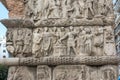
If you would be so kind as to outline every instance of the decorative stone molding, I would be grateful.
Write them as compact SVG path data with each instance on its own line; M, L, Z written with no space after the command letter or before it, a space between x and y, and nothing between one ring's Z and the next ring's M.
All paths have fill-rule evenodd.
M82 65L91 65L95 66L96 64L96 66L101 65L110 65L108 64L114 65L119 63L120 61L120 57L114 56L92 56L94 57L90 56L80 56L78 57L47 57L33 58L12 58L4 59L0 59L0 64L4 65L13 66L17 65L26 66L30 66L45 65L73 65L77 64Z
M95 18L91 20L83 19L74 19L70 18L72 19L49 19L41 20L35 23L31 20L27 19L29 20L21 19L6 19L0 20L0 22L1 22L8 28L14 28L12 27L19 28L17 27L22 28L31 28L44 27L48 26L49 27L54 27L52 26L61 27L65 26L63 27L74 26L108 26L113 24L114 18L109 18L103 19L99 18Z

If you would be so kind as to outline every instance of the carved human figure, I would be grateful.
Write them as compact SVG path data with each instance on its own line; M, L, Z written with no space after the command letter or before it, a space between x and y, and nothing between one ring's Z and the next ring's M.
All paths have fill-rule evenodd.
M60 18L60 11L61 5L60 0L51 0L51 5L50 9L51 17L48 18Z
M80 14L81 16L79 17L83 18L85 15L85 0L78 0L78 1L80 8Z
M30 30L26 30L26 32L24 40L24 45L22 53L26 55L24 56L29 56L31 54L31 50L30 47L31 49L31 44L30 44L32 40L31 41L32 37L32 32Z
M86 30L85 41L85 48L84 46L85 50L85 53L87 53L87 55L91 55L92 51L92 47L93 35L91 32L90 28L86 28L85 32Z
M72 53L77 54L76 47L75 49L76 43L75 44L76 40L77 39L75 39L77 34L74 30L73 26L70 26L70 31L67 33L61 38L60 39L59 41L61 42L63 40L67 38L68 38L67 41L67 55L71 55Z
M111 26L107 27L106 26L105 36L105 40L104 44L105 42L104 47L104 55L116 55L115 45L114 42L115 42L114 39L114 33Z
M44 55L45 56L51 55L50 54L52 51L53 53L53 38L55 35L51 32L49 32L47 27L45 27L43 32L42 35L42 46L41 44L42 48L41 49Z
M106 5L105 0L98 0L98 16L100 17L104 15L105 15L105 7Z
M23 66L21 67L17 67L16 71L15 72L12 80L27 80L25 79L30 80L34 80L34 78L32 74L28 68Z
M84 55L85 51L85 36L86 32L85 32L84 28L81 27L80 32L78 36L77 44L78 52L79 55Z
M15 72L16 74L17 67L10 67L8 72L8 76L7 80L13 80L14 76Z
M62 5L61 5L63 10L62 11L62 18L68 18L68 13L67 9L66 0L63 0Z
M41 48L40 44L41 46L42 36L40 32L43 32L39 29L36 29L33 33L33 43L32 52L34 57L38 57L39 56L37 55L42 56L41 49Z
M85 3L85 17L86 19L90 19L92 15L93 17L95 14L93 8L93 4L91 4L95 1L93 0L86 0Z
M62 15L63 13L63 18L68 18L73 16L70 15L73 15L73 11L74 9L72 5L74 1L75 0L64 0L63 3L62 7L63 5L62 10L63 8L62 12L63 11Z
M20 29L18 29L17 34L17 38L15 42L16 42L16 45L15 54L20 53L22 52L23 48L23 42L24 44L23 39L23 31Z
M103 71L103 77L102 75L103 79L104 80L115 80L116 76L115 78L115 74L114 70L110 69L107 69Z
M36 4L34 5L35 7L35 14L37 17L35 18L40 19L44 18L43 17L43 13L44 7L43 8L44 4L44 1L46 0L36 0ZM39 2L39 6L38 4Z
M63 27L61 27L61 33L60 38L65 35L65 28Z
M105 0L106 7L105 10L106 8L105 12L106 16L110 17L114 17L114 16L113 12L114 14L113 9L113 4L112 0Z
M80 10L81 12L80 6L78 0L75 0L73 3L74 12L72 13L74 14L73 17L76 18L80 18L81 14L80 16Z
M57 75L55 80L67 80L68 75L67 71L65 71Z
M13 40L13 34L12 30L10 30L8 29L7 33L6 37L7 35L7 42L12 42Z
M71 80L86 80L86 73L83 66L82 65L81 69L77 69L74 74L70 75L74 78Z
M53 34L57 35L55 36L57 37L53 37L53 40L55 41L53 41L55 44L60 37L60 32L59 34L58 29L59 28L55 27L53 29Z
M103 31L104 33L104 28L102 27L98 28L100 27L95 27L98 29L95 30L94 37L94 55L103 55L103 50L104 42Z
M6 42L7 46L7 49L10 54L12 54L13 57L14 53L15 49L13 43L14 45L13 41L14 43L13 38L13 30L9 29L8 30L6 35L7 37L7 41L6 39L7 43Z
M48 80L50 77L48 69L44 68L40 68L40 70L38 67L37 72L37 80Z
M49 9L48 11L49 5L49 0L36 0L36 4L33 6L36 6L35 10L36 18L37 18L41 19L48 18L49 11L48 13ZM45 11L44 12L44 10L45 10Z

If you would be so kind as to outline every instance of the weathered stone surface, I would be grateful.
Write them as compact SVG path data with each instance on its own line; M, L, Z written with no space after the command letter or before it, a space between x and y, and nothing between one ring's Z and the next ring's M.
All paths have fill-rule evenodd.
M45 65L39 65L41 66L37 66L37 79L35 80L52 80L52 76L51 78L52 75L52 72L51 68Z
M117 66L120 60L120 58L116 56L114 36L114 29L113 31L114 23L114 17L112 0L56 0L4 0L7 2L3 2L6 6L10 12L9 14L11 18L16 18L14 19L5 19L0 21L8 28L7 35L7 49L14 57L18 57L15 62L9 59L3 59L0 64L9 65L21 65L21 66L13 69L14 74L14 78L10 80L117 80ZM119 13L119 8L115 10ZM91 64L93 66L87 66ZM26 66L28 67L20 67L22 66ZM31 68L28 66L32 66ZM13 72L9 72L10 74ZM29 73L27 74L24 73Z
M8 28L30 28L34 27L34 23L30 20L25 19L27 20L21 19L3 19L1 20L0 21L0 22L6 26Z
M37 80L36 77L37 73L36 75L36 69L33 67L19 66L13 66L9 68L8 79L6 80Z
M67 65L65 64L69 65L73 65L77 64L81 65L85 64L83 65L90 65L94 66L105 65L111 65L109 64L115 65L119 64L120 60L120 57L114 56L98 56L94 57L86 56L79 56L77 57L48 57L32 58L14 58L4 59L0 59L0 64L4 65L13 66L19 65L24 66L30 66L45 65L52 65L50 66L57 65Z
M56 67L53 71L53 77L54 75L53 80L117 80L117 71L116 69L117 67L113 65L97 67L82 65L64 65Z
M31 56L32 52L32 42L31 44L32 40L32 30L28 28L17 28L13 30L14 29L10 28L8 29L7 38L7 48L9 52L10 53L14 56L19 57L26 57Z

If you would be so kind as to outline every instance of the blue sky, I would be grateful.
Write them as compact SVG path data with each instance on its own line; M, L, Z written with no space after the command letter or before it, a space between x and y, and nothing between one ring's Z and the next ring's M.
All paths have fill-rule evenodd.
M7 19L8 17L8 13L7 9L3 6L1 2L0 3L0 20L3 19ZM5 36L5 34L7 30L5 26L0 23L0 37L3 36Z

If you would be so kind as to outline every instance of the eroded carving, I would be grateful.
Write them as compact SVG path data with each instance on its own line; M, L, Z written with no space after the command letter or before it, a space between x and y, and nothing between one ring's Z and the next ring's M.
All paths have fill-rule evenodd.
M26 29L28 28L23 29L17 28L13 30L12 31L10 27L8 30L7 37L7 48L10 53L12 53L13 56L18 56L18 54L20 54L19 57L21 56L21 57L25 56L23 57L28 56L32 55L31 54L31 52L32 46L31 48L32 44L31 42L32 40L32 30L30 29Z
M9 72L8 76L9 74L8 79L9 80L27 80L25 79L30 80L35 80L35 75L34 77L33 72L30 72L32 71L28 69L30 68L24 67L10 67ZM26 76L26 74L27 74L27 75Z
M82 55L83 56L103 56L103 55L106 55L106 53L108 53L109 55L112 55L116 53L114 52L110 54L110 51L108 50L107 46L109 44L109 49L111 49L111 48L114 49L116 47L114 46L114 39L113 36L109 35L109 34L111 34L111 32L113 32L113 30L112 30L112 26L105 26L104 28L103 26L95 26L95 27L89 26L89 27L83 27L83 26L58 27L50 27L50 28L44 27L44 28L37 28L34 30L34 32L33 32L33 48L32 48L33 55L36 55L36 57L40 57L40 56L50 56L53 55L53 56L76 56L76 55ZM113 41L111 42L110 39L107 39L107 36L111 36L112 38L111 40ZM109 43L107 42L109 40ZM106 52L108 50L109 52ZM109 34L108 33L109 32Z
M76 80L90 80L88 79L87 78L88 75L86 70L87 68L87 67L83 65L79 66L75 66L71 65L69 66L59 66L54 69L53 74L54 78L53 76L53 80L71 80L69 79Z
M37 80L51 80L51 69L47 66L38 66L37 69Z
M114 37L114 33L112 29L113 28L109 26L104 29L106 29L105 34L105 40L104 49L105 53L104 51L105 55L116 55L115 45L114 41L115 43Z
M101 75L102 80L116 80L117 78L117 74L116 76L117 73L116 66L105 66L100 69L101 70L101 74L102 76Z
M44 0L46 1L41 0L33 1L34 0L30 0L25 3L27 11L26 13L28 17L32 18L35 21L37 21L41 19L55 18L53 19L62 18L69 18L84 19L84 18L87 19L93 19L95 17L99 18L103 16L103 17L113 14L112 11L113 11L111 7L112 6L112 2L111 1L99 0L95 1L97 0L73 0L75 1L71 0L62 0L64 1L58 0ZM33 6L30 6L31 5Z

